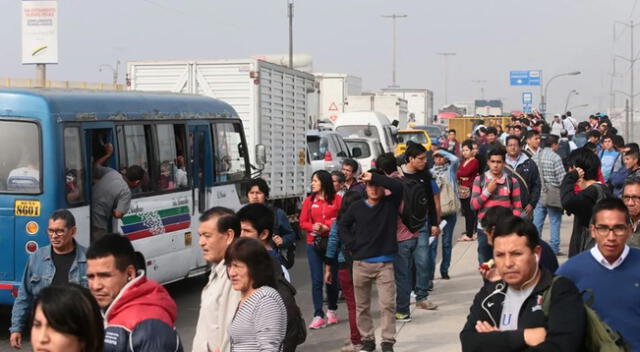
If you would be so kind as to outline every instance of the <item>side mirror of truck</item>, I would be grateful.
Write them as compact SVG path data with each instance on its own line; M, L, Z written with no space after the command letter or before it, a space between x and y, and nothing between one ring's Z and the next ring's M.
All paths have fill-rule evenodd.
M262 144L257 144L255 148L256 158L256 162L258 165L258 167L263 168L267 161L266 154L266 149L264 145Z

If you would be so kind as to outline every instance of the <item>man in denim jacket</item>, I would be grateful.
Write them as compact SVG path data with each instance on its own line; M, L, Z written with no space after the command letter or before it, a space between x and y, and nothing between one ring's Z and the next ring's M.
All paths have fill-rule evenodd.
M87 287L86 271L87 263L85 255L86 249L74 240L76 232L75 219L71 212L65 209L61 209L54 212L49 219L47 231L49 237L50 245L41 248L31 255L25 269L20 287L12 309L10 342L12 347L20 349L22 340L22 334L25 330L33 302L42 289L53 284L61 284L72 282Z

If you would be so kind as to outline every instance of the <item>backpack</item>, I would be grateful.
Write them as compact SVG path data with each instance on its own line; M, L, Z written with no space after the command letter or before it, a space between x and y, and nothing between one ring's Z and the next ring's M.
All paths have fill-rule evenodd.
M299 307L295 299L297 291L290 282L286 280L282 271L280 264L277 260L273 260L274 265L273 266L276 279L276 288L286 308L287 322L287 326L285 336L283 342L283 347L282 352L294 352L297 346L305 342L307 334L306 325Z
M435 181L440 189L440 194L441 214L443 217L451 215L456 213L460 206L459 200L451 184L448 180L443 177L437 177Z
M586 314L586 323L585 334L583 342L584 351L589 352L626 352L630 350L624 341L621 335L606 324L598 315L596 311L591 308L593 301L593 292L590 290L586 290L581 293L583 294L586 292L591 294L584 306ZM543 302L542 307L545 317L548 317L551 303L551 292L554 284L560 276L554 277L550 286L543 294Z
M425 189L425 185L418 181L403 176L401 180L403 185L403 209L401 215L402 222L410 231L415 233L423 227L427 221L428 205L427 193Z
M587 250L595 246L595 239L591 235L591 231L588 226L587 227L583 227L579 245L578 249L580 253L581 252ZM596 203L610 195L609 189L606 185L599 183L594 183L592 186L596 187L597 194Z

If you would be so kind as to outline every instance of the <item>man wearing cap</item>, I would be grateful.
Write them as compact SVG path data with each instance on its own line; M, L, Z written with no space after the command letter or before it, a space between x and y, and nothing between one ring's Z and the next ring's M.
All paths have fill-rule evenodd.
M50 245L42 247L30 256L24 271L20 287L12 309L10 343L13 348L21 349L22 334L27 326L28 319L34 301L42 289L53 284L63 284L71 282L87 287L87 280L86 276L87 262L85 254L86 248L78 244L74 238L76 231L75 219L72 213L64 208L54 212L49 219L47 229Z

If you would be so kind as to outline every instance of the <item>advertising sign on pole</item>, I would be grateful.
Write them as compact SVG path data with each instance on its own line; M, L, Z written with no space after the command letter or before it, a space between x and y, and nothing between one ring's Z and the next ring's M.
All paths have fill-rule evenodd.
M22 0L22 64L58 64L58 9L56 0Z

